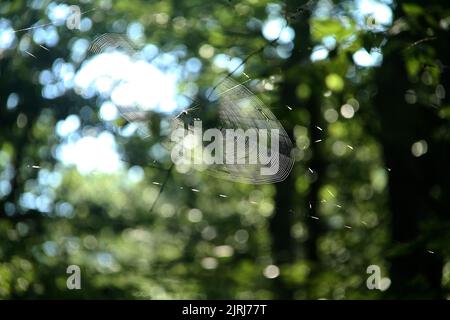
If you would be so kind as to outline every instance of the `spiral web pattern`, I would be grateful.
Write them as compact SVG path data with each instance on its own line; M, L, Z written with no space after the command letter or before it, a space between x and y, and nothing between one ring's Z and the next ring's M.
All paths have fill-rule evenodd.
M292 143L288 135L278 120L265 104L252 93L247 87L230 79L224 79L215 89L214 95L216 100L206 108L217 108L217 124L224 136L224 144L245 145L245 151L243 164L231 163L212 164L207 167L205 172L219 178L243 183L258 184L276 183L284 180L290 173L294 163ZM266 166L258 162L252 164L250 160L251 155L257 154L259 159L263 156L261 148L250 142L247 136L239 134L229 138L225 133L225 129L242 129L245 133L247 129L266 130L270 134L273 130L277 130L274 138L278 140L279 146L277 154L272 154L272 166L278 167L277 171L272 174L262 174L260 170ZM175 118L173 128L185 127L189 133L194 133L194 128L191 121L192 117L185 115ZM224 158L227 158L227 149L223 147ZM271 139L267 139L267 143L272 143ZM261 140L258 145L261 146Z

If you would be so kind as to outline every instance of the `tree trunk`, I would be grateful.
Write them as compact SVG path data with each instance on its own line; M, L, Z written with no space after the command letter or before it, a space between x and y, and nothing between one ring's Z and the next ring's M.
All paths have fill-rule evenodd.
M280 106L282 111L278 116L295 146L295 141L293 131L295 124L293 120L293 115L302 104L296 96L296 89L300 82L298 74L303 73L307 82L313 79L313 71L309 59L311 45L309 22L311 8L304 10L298 10L299 6L305 5L306 1L297 2L293 1L288 1L286 10L289 14L296 13L295 20L291 25L295 32L294 48L291 55L286 61L282 68L283 81L280 86ZM309 190L307 197L304 201L295 201L295 173L296 166L294 165L293 172L285 181L276 184L275 211L270 223L270 229L272 240L272 254L276 264L292 264L295 260L295 244L291 234L294 208L303 204L312 216L317 210L317 201L320 184L319 178L313 182ZM317 261L317 239L319 232L317 221L306 218L306 223L308 227L309 235L306 245L306 257L311 261ZM319 123L320 107L316 99L312 98L306 103L306 107L311 117L309 125L310 138L314 139L315 133L313 127ZM283 283L281 278L274 281L278 298L293 298L294 294L299 288L293 288ZM322 163L316 146L311 146L312 154L309 165L320 171L322 167ZM291 114L287 106L293 108Z
M439 120L432 108L419 103L409 104L405 102L405 93L410 87L403 57L400 53L402 48L393 48L385 55L383 65L378 71L377 78L378 91L375 101L376 108L381 124L381 141L383 148L385 163L389 171L389 204L392 218L391 225L392 244L390 261L392 285L387 293L387 297L404 298L442 298L441 281L443 262L442 255L429 253L426 242L427 235L424 231L424 225L439 214L431 205L430 192L436 181L436 177L433 173L433 168L436 161L436 146L433 142L433 131L437 126ZM413 155L411 149L412 145L419 140L427 140L429 152L419 157Z

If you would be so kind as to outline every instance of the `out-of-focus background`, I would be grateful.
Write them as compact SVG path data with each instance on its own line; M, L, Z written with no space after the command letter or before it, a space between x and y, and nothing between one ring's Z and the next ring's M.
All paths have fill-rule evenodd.
M449 48L450 9L447 1L349 0L345 1L187 0L182 1L92 0L73 2L38 0L0 1L0 299L56 298L199 299L207 298L268 299L322 299L446 298L450 288L449 234L450 226L450 159ZM171 160L160 133L167 129L169 119L192 104L192 100L205 98L218 80L227 76L245 84L273 111L295 143L295 165L291 174L283 183L263 185L244 184L217 179L202 172L171 168ZM80 266L82 290L69 290L66 285L69 265ZM144 111L148 121L137 124L126 120L118 110L124 106ZM120 34L135 54L127 54L123 44L94 41L104 33ZM380 290L367 287L368 266L377 265L381 270ZM80 24L75 28L66 22L72 17L71 4L80 7Z

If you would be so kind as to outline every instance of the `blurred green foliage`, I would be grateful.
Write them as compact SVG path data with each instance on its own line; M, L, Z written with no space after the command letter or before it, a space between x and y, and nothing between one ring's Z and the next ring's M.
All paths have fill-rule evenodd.
M58 298L195 299L211 298L264 299L280 298L313 299L350 299L446 297L450 284L448 237L448 157L449 143L450 104L444 92L448 87L448 36L450 9L447 2L423 1L390 4L394 17L391 25L382 27L359 11L355 1L295 1L239 0L130 1L85 0L78 3L87 18L92 25L84 30L69 30L63 25L57 27L58 41L47 53L33 41L33 29L15 33L15 41L7 48L0 48L0 299ZM127 26L138 21L144 28L144 36L136 45L154 44L163 53L182 49L186 53L176 63L184 68L189 58L201 59L201 72L178 84L181 92L195 82L201 95L228 71L212 63L217 53L239 58L245 65L245 73L256 80L250 87L274 111L295 141L296 164L286 185L247 185L219 180L202 172L180 173L172 170L154 210L149 212L171 167L169 158L159 159L157 169L148 151L161 141L157 138L145 139L120 135L125 120L103 121L98 114L101 97L85 99L70 89L54 99L44 98L38 76L60 59L79 69L84 61L73 59L73 44L80 39L92 40L104 32L126 33ZM114 174L95 172L86 175L55 160L56 148L63 140L56 133L56 124L71 114L80 116L82 135L108 130L114 134L127 167ZM16 0L0 2L0 21L8 21L14 30L48 22L48 9L61 1ZM280 8L279 15L296 34L288 54L281 43L265 39L260 28L272 13L271 8ZM392 287L383 292L366 288L366 268L374 263L380 266L384 276L391 276ZM362 49L382 52L383 64L366 68L355 64L355 53ZM66 268L73 263L81 268L82 290L66 289ZM327 39L333 39L325 59L311 62L310 55ZM410 145L422 139L427 141L428 153L414 158ZM398 180L418 192L408 196L395 192ZM406 294L400 287L406 284L394 267L405 271L413 286ZM278 239L288 239L287 257L274 244ZM16 108L6 107L12 92L20 97ZM159 124L165 116L155 113L150 120ZM22 47L28 48L37 58L28 55ZM398 257L415 257L406 263ZM132 174L144 170L141 179ZM35 204L27 208L24 198ZM389 86L398 90L389 95ZM423 172L432 181L424 181ZM243 74L232 75L245 80Z

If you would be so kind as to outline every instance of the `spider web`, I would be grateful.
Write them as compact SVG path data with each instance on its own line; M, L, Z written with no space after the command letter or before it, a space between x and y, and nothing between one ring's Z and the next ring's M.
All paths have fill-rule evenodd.
M231 79L224 79L215 89L214 94L209 94L211 102L206 107L200 108L204 112L211 108L215 108L217 117L216 122L217 127L222 131L224 144L245 145L245 153L243 158L239 158L244 163L230 163L212 164L204 168L204 164L200 167L193 165L194 169L200 169L213 176L223 179L252 184L276 183L285 180L291 171L294 163L292 152L293 146L288 135L278 120L266 105L251 92L247 87ZM237 134L231 138L225 134L225 129L242 129L245 133L248 129L265 130L273 135L275 130L279 146L277 154L272 154L276 151L268 146L271 151L272 165L278 166L278 171L273 174L265 175L261 173L261 169L265 167L262 163L251 163L250 156L256 154L260 160L263 153L255 144L251 143L246 135ZM173 120L173 129L186 127L187 133L194 133L193 119L202 119L202 113L197 112L197 117L187 112L181 114ZM223 148L223 158L226 159L228 155L233 156L227 153L227 149Z

